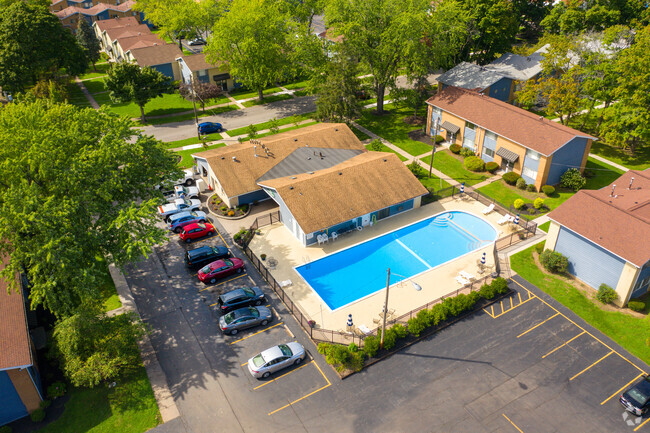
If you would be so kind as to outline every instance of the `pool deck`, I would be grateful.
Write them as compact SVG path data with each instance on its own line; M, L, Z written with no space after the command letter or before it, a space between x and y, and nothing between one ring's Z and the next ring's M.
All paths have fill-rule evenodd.
M317 323L317 327L338 331L346 331L347 314L352 314L355 326L366 325L370 330L382 325L379 321L385 298L385 289L336 310L332 311L306 283L294 268L327 255L445 211L465 211L486 220L497 230L497 239L513 231L511 224L498 225L497 220L502 216L495 212L483 216L484 205L472 199L449 198L444 200L437 201L381 221L360 231L351 232L325 244L304 247L299 242L282 223L262 227L259 234L255 235L248 247L259 257L263 254L267 255L266 264L271 257L277 261L277 265L269 271L278 282L291 280L292 284L284 289L304 314ZM483 275L478 272L477 261L485 250L488 266L493 266L493 244L487 246L425 272L410 279L422 287L421 291L416 291L408 281L395 284L390 287L389 310L395 310L394 316L398 317L427 303L456 292L462 286L455 280L460 271L465 271L480 279ZM387 270L383 270L384 278Z

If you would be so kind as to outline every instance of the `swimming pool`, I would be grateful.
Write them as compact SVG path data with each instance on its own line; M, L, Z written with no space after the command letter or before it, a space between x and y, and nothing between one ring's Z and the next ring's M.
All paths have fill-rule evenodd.
M391 268L391 285L398 282L429 270L484 246L496 240L497 232L490 224L478 217L462 211L445 212L348 248L295 268L301 276L331 310L335 310L381 290L386 284L386 269Z

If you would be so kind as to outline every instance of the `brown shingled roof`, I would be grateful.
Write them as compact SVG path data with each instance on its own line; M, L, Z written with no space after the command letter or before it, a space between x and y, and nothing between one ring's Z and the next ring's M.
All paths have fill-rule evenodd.
M163 44L141 48L135 48L128 51L132 54L139 66L152 66L162 64L175 62L175 59L182 55L182 52L176 44Z
M270 187L276 190L305 233L312 233L389 206L404 202L427 193L427 189L421 184L395 154L380 152L365 152L333 167L310 174L303 174L264 181L262 185Z
M220 148L194 154L198 157L206 159L228 197L233 197L260 189L256 182L262 175L268 171L298 148L307 146L315 148L359 149L365 151L365 147L346 124L321 123L294 130L281 133L261 139L261 142L271 151L269 156L258 146L257 152L259 157L255 157L254 145L249 142L239 143ZM236 157L236 162L231 158Z
M612 197L612 185L598 190L581 190L548 215L551 219L597 244L624 259L640 267L650 260L650 200L650 169L643 171L628 171L614 182L616 186L614 193L617 197ZM632 188L628 189L632 177L634 177Z
M140 25L136 18L132 16L128 16L126 17L121 17L105 20L100 20L95 22L100 31L129 26L136 26Z
M165 44L166 42L159 38L157 35L149 33L150 34L143 34L135 36L127 36L118 38L113 41L118 43L123 51L126 51L130 49L146 47Z
M542 154L546 156L550 155L576 136L597 140L597 138L590 135L549 120L512 105L470 90L449 86L428 100L427 103L448 112Z
M106 30L106 35L112 40L128 37L132 37L139 36L147 34L152 34L148 26L144 24L140 24L136 26L128 26L112 28Z
M30 347L30 339L28 334L24 301L21 293L12 290L8 295L8 283L2 278L0 278L0 370L10 369L15 367L28 366L33 364ZM0 265L4 268L7 262L5 257Z
M207 62L205 54L201 53L201 54L186 55L182 56L182 58L191 71L205 70L206 69L217 68L226 62L221 62L218 64L212 64Z

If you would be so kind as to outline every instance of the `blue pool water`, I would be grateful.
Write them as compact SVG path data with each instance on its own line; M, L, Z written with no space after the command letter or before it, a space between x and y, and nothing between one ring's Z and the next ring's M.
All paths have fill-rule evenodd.
M453 211L440 214L354 246L298 267L296 270L328 306L332 311L380 290L386 286L386 269L391 268L391 285L433 268L484 246L494 241L497 234L495 229L485 221L473 215L459 211Z

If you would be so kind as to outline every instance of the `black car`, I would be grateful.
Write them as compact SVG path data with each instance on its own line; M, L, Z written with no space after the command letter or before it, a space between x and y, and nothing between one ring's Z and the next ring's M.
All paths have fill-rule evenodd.
M261 305L264 299L264 293L257 287L241 287L225 293L218 297L217 302L220 312L225 313L245 306L254 305L258 306Z
M203 246L187 251L185 254L185 263L187 268L195 270L215 261L231 257L228 248L220 246L215 247L207 246Z
M644 376L641 380L626 391L620 396L620 402L625 408L629 412L637 416L641 416L647 412L650 407L650 376Z

